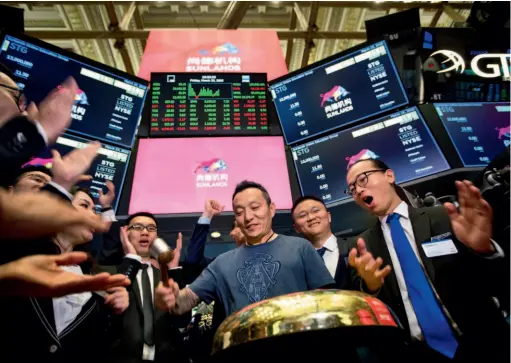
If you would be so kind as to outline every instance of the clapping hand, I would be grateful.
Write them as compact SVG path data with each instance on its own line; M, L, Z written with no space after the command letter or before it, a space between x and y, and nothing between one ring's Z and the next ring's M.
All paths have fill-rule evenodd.
M173 259L169 262L168 267L169 268L175 268L179 266L180 256L182 248L182 233L180 232L176 241L176 247L173 251Z
M136 255L137 255L136 249L133 245L129 240L128 233L127 234L128 226L124 226L120 228L120 237L123 248L125 255L129 254Z
M458 199L460 207L460 211L451 203L445 203L444 205L450 218L453 231L458 240L474 251L483 254L491 253L495 251L493 244L491 243L493 215L491 206L483 199L479 190L469 181L465 180L462 182L456 180L456 186L458 190Z
M111 307L114 313L118 315L123 313L127 309L129 305L129 296L127 291L125 287L115 287L107 290L107 294L105 297L105 304Z
M103 194L103 193L102 189L99 189L99 196L100 194L98 201L102 208L108 208L112 207L113 202L115 198L115 186L111 181L107 180L106 182L106 186L108 190L107 194Z
M384 279L391 271L391 267L388 265L382 269L379 268L383 265L383 261L379 256L376 260L371 253L367 251L364 239L360 238L357 241L357 248L352 248L349 254L348 261L350 266L356 269L357 273L364 281L368 289L373 293L377 291L384 284ZM357 252L359 255L357 258Z

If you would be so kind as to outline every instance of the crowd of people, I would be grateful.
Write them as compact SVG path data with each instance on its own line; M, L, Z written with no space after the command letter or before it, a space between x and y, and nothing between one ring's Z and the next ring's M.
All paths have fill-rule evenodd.
M94 211L95 200L88 190L75 187L83 179L101 145L96 142L62 156L54 150L52 170L39 166L21 167L42 149L51 146L71 122L71 109L79 86L70 78L38 104L27 104L9 69L0 64L0 161L3 167L1 181L5 188L0 190L0 220L3 244L0 264L0 319L4 331L0 344L1 361L26 362L41 359L53 362L175 362L204 361L208 357L214 331L225 317L253 303L290 293L321 289L336 289L362 291L383 301L393 312L406 333L406 345L413 362L509 362L509 327L495 298L510 286L502 286L499 276L509 273L509 259L492 236L492 209L472 183L466 180L457 182L459 208L448 202L444 207L414 209L399 197L393 171L381 160L370 159L354 162L347 174L347 192L359 206L376 217L375 223L356 239L337 238L331 230L331 216L323 201L311 195L296 199L291 211L293 227L303 238L276 234L271 226L276 207L264 186L252 181L243 181L236 186L232 199L234 218L231 235L237 247L210 260L204 255L211 220L223 212L224 206L214 200L206 201L203 215L198 220L185 257L181 259L182 235L178 238L172 260L164 267L150 256L150 247L159 235L158 219L148 211L130 215L125 222L117 221L111 207L116 193L112 183L107 183L108 192L100 195L101 215ZM86 264L90 256L80 250L95 234L103 235L101 249L94 264ZM171 279L168 287L161 282L160 269L167 269Z

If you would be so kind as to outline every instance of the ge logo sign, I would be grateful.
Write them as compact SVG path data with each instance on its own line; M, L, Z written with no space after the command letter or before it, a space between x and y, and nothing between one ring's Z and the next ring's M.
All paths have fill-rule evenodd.
M471 61L470 65L474 73L478 76L484 78L504 77L506 79L510 77L510 65L511 55L503 53L485 54L484 53L475 56ZM453 63L445 69L439 71L436 73L443 73L453 71L460 73L463 73L465 69L465 60L456 52L449 50L438 50L430 55L430 57L437 55L442 55L446 57L442 64L450 62ZM493 64L486 64L482 70L479 65L479 61L484 58L487 59L493 59Z
M465 69L465 62L463 58L457 53L453 51L447 50L438 50L430 55L430 57L439 54L443 55L447 58L441 63L444 64L448 62L452 62L451 66L447 68L437 72L438 73L443 73L455 70L456 72L463 73Z

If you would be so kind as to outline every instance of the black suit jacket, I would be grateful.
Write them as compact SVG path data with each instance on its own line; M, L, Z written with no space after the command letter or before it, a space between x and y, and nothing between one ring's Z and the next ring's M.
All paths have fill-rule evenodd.
M143 312L141 302L141 289L137 281L136 276L139 270L141 263L132 259L125 258L122 264L116 267L113 267L114 271L108 272L126 274L132 282L129 289L129 306L121 317L121 322L119 323L120 331L108 355L110 362L123 363L131 363L142 362L143 346L144 342L143 335ZM154 307L154 325L155 345L156 349L155 356L155 362L185 362L184 350L179 328L187 323L190 319L190 315L180 316L173 316ZM161 276L160 271L153 266L153 270L154 286L156 287L161 280ZM177 276L175 270L169 270L169 277L179 281L179 276ZM103 267L102 270L109 270L109 267Z
M345 290L352 290L353 288L351 277L351 269L348 264L348 258L349 252L352 242L350 239L337 237L337 242L339 254L339 259L337 265L336 272L334 277L335 281L335 288Z
M409 208L409 213L419 253L426 272L444 305L461 334L458 338L459 345L455 359L477 362L509 361L509 326L504 320L491 298L499 286L499 276L510 273L504 268L505 259L490 260L476 254L455 238L452 230L450 220L443 206L419 209ZM409 326L395 273L391 272L387 277L377 297L388 305L397 315L405 329L409 332ZM379 220L375 225L361 235L369 252L375 257L381 257L386 265L393 266ZM421 244L431 241L432 237L439 236L449 232L458 251L457 254L427 258ZM360 288L361 282L359 277L354 275L353 283Z

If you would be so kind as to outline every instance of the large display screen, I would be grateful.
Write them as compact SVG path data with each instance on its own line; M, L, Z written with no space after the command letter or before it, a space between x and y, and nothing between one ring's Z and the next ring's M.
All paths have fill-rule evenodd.
M397 184L423 177L449 169L448 164L417 108L413 107L359 126L342 131L293 148L292 152L301 189L303 195L315 195L321 198L327 204L339 201L349 197L343 192L347 187L346 176L350 166L359 160L372 158L382 160L395 172Z
M78 82L79 89L72 111L72 123L68 130L85 136L131 148L143 106L148 87L144 80L76 55L41 41L28 37L17 37L6 35L0 48L0 61L7 65L15 74L17 83L24 93L28 101L40 102L70 75Z
M278 209L290 209L292 202L284 145L282 137L263 136L259 137L244 137L144 139L139 142L129 209L129 214L141 211L147 211L158 214L185 213L202 212L206 199L215 199L224 204L226 211L232 211L232 195L237 184L244 180L255 181L265 186Z
M266 74L259 73L151 73L151 119L150 136L196 135L268 134L270 129L268 119Z
M116 210L122 190L125 176L131 152L130 150L119 147L106 144L102 144L102 146L88 171L84 174L91 175L93 179L91 181L80 183L79 186L88 188L91 193L97 201L99 197L99 190L103 190L105 194L108 192L106 185L107 180L111 181L115 186L116 197L112 207ZM89 141L73 135L64 134L57 139L57 143L50 148L43 151L36 157L27 163L31 165L44 165L51 168L53 161L50 149L55 149L63 156L75 149L86 147ZM95 208L98 210L102 207L98 204Z
M488 164L492 159L505 150L511 143L510 136L510 104L506 102L499 103L440 103L434 104L436 112L442 121L462 161L465 166L483 166Z
M313 65L270 82L270 90L287 143L292 144L300 141L353 122L374 116L407 104L408 100L387 45L384 40L345 54L334 56L317 66Z

